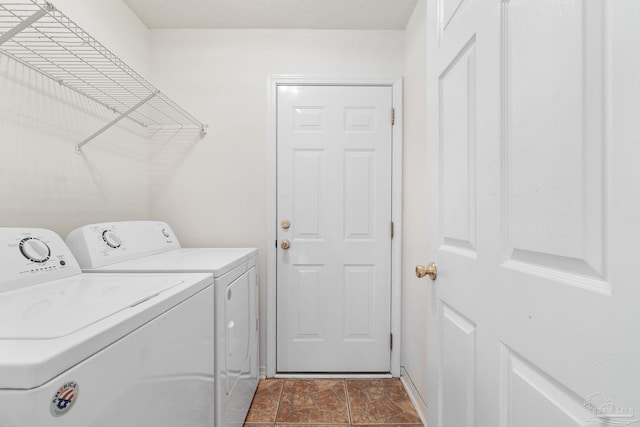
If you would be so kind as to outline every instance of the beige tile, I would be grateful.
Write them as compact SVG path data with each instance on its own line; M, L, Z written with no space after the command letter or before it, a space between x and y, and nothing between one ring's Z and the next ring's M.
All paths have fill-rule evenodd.
M350 424L346 400L345 384L343 380L286 380L284 386L282 397L276 418L276 423L299 424L312 424L316 425L329 424Z
M284 380L278 379L267 379L260 381L252 402L249 412L246 418L245 423L254 425L251 427L264 427L256 424L267 423L272 426L275 421L278 407L282 392Z
M352 424L360 426L379 425L421 425L421 421L399 379L398 378L379 380L346 380L350 412Z

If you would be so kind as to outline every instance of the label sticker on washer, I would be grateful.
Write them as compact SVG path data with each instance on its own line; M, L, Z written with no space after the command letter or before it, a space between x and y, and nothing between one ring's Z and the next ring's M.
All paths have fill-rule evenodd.
M79 393L79 387L77 383L73 381L68 381L59 388L53 398L50 404L50 411L53 416L58 417L63 415L70 411L76 401L77 401Z

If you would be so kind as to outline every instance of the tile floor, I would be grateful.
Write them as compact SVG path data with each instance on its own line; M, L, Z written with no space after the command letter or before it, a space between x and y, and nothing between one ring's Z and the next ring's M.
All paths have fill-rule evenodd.
M280 379L267 379L260 382L245 422L245 427L302 427L306 426L323 427L355 426L362 427L381 426L410 427L423 426L399 378L368 380L355 379L339 380Z

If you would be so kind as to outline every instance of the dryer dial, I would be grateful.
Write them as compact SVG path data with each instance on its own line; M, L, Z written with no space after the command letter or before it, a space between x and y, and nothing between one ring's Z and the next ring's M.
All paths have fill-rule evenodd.
M50 259L51 251L49 247L46 243L39 239L31 237L29 237L22 240L19 245L20 250L23 256L33 262L39 263L43 263Z
M116 249L120 247L122 242L120 237L119 234L111 230L104 230L102 234L102 237L105 243L110 247Z

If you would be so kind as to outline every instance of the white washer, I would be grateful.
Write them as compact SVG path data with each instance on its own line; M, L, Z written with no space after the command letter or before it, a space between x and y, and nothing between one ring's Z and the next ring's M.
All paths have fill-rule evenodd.
M44 426L51 427L121 426L136 427L180 426L201 427L213 425L214 366L211 345L213 338L213 277L209 274L83 274L72 254L59 236L46 229L0 228L0 427Z
M242 426L258 384L258 334L256 260L257 248L183 248L167 223L152 221L128 221L87 225L71 232L66 241L84 272L147 272L166 272L170 273L193 272L211 273L214 277L215 323L215 399L216 427Z

